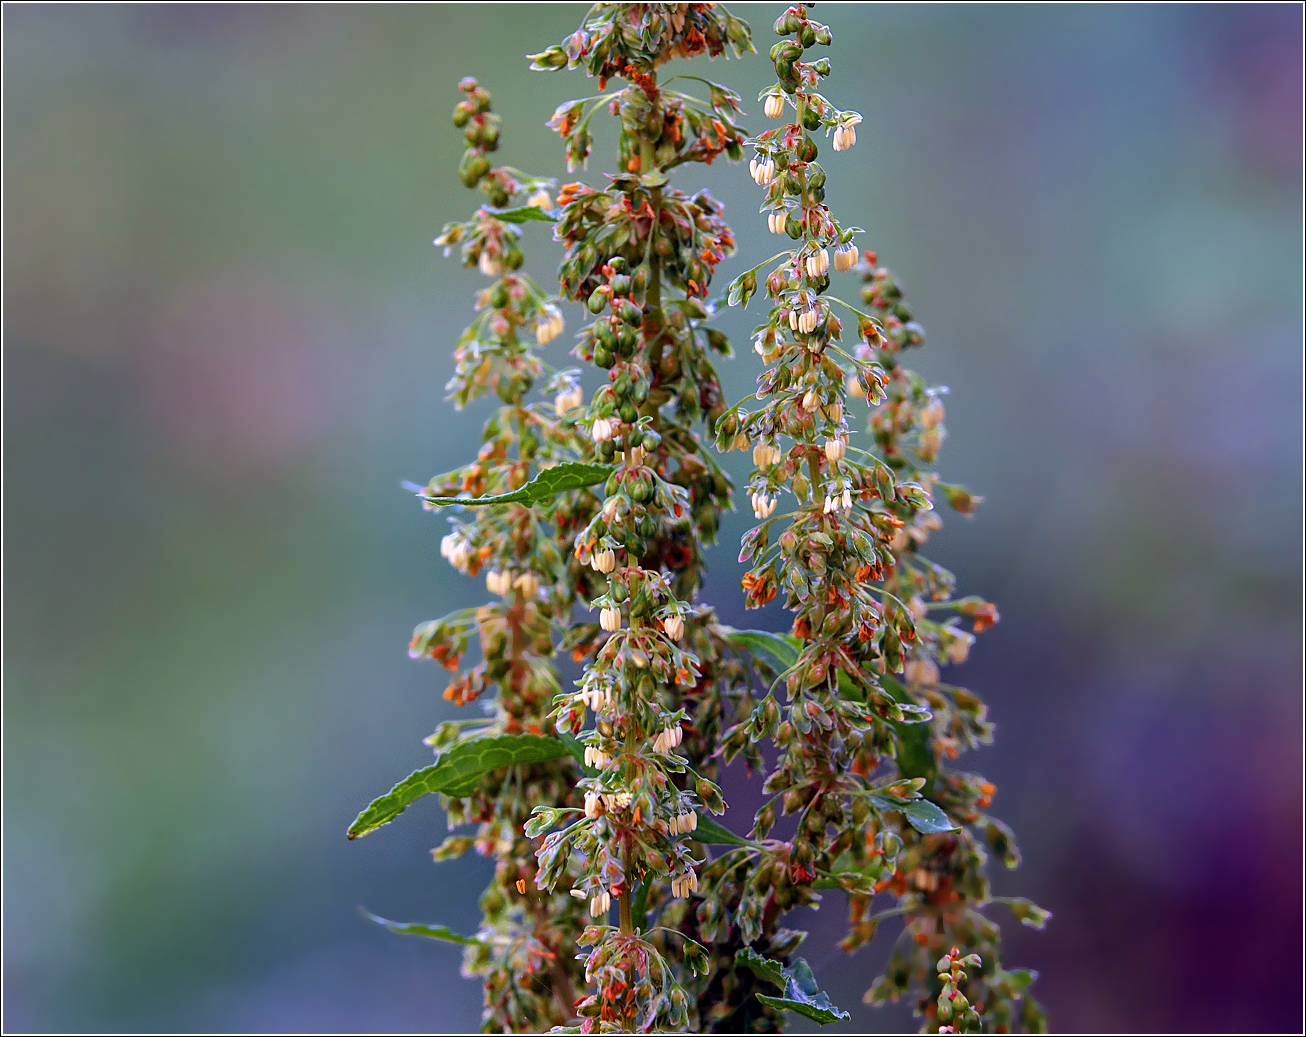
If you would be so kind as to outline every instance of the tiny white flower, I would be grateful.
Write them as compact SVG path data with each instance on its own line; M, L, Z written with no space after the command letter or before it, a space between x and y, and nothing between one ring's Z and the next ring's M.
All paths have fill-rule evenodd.
M555 398L555 413L556 417L562 417L583 402L583 397L580 389L576 387L562 391Z
M831 462L835 462L844 459L846 452L846 441L842 435L838 435L827 439L824 445L824 452L827 459Z
M530 195L527 201L527 205L537 207L543 210L550 210L554 207L551 197L545 189L540 188Z
M591 428L591 438L597 443L605 441L613 437L614 429L614 423L611 419L605 418L598 418L594 422Z
M764 112L767 117L777 119L781 118L784 112L784 100L782 95L778 94L770 94L766 99L764 106Z
M837 245L834 255L834 265L837 271L844 272L856 265L858 254L856 246L851 241Z
M673 615L665 620L663 626L666 634L672 641L679 641L683 635L685 626L683 618L678 615Z
M965 662L974 639L973 635L957 632L954 638L947 647L947 655L950 662L957 664Z
M483 250L480 255L479 262L479 268L482 274L488 277L496 277L500 275L502 271L501 263L498 258L492 255L487 250Z
M622 615L620 609L610 608L603 608L600 614L600 625L603 630L610 633L620 630Z
M536 338L539 344L544 345L556 338L565 329L565 322L560 310L552 304L544 304L536 320Z
M823 246L806 258L806 269L809 277L818 277L823 275L827 272L829 265L829 256L827 251Z

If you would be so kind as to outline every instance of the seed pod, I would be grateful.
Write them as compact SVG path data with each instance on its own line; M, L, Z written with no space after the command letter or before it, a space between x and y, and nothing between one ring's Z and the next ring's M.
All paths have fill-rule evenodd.
M629 325L636 328L643 323L643 311L639 305L629 300L619 300L614 307L615 312Z
M587 308L591 313L596 315L601 313L607 304L610 290L607 286L600 286L591 293L587 301Z

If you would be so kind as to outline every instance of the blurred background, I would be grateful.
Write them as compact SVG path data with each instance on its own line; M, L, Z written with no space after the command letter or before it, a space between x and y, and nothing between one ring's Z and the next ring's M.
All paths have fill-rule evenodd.
M462 141L449 122L459 76L478 75L505 119L503 162L565 176L547 119L559 101L593 92L582 73L528 73L523 57L573 30L585 6L42 6L4 5L4 1009L8 1031L459 1031L479 1025L479 987L457 976L458 948L374 930L356 910L472 929L486 862L430 863L445 824L433 801L356 845L343 836L357 809L430 757L420 740L448 715L443 671L405 658L413 625L485 597L438 558L443 523L399 490L472 457L485 407L456 415L441 397L479 278L430 247L443 222L469 214L477 199L454 178ZM987 496L973 522L952 517L933 554L1003 612L958 677L990 700L997 744L963 761L999 784L995 810L1021 833L1025 866L995 882L1055 912L1045 934L1002 921L1011 963L1034 967L1055 1028L1095 1032L1296 1030L1301 1025L1301 9L1296 6L847 6L817 9L835 27L833 99L866 115L856 150L829 160L829 201L898 274L930 335L912 365L951 389L942 474ZM894 933L848 960L836 949L845 909L830 896L805 953L857 1032L914 1028L906 1012L860 1004ZM724 199L742 245L717 287L770 252L753 183L737 165L676 173ZM757 129L776 5L741 4L763 55L688 69L736 87ZM780 628L781 612L742 613L733 545L747 524L739 513L726 521L708 595L729 623ZM723 370L731 399L751 391L758 366L745 338L755 315L720 318L744 349ZM529 232L528 268L548 280L558 249L539 226ZM603 129L587 179L598 183L615 137Z

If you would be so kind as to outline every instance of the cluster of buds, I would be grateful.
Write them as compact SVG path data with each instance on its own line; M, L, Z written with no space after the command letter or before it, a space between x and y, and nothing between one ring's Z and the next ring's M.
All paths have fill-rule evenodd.
M468 141L459 174L466 186L479 188L489 202L465 222L447 225L436 243L447 251L461 244L463 261L493 280L477 297L478 318L459 339L450 396L459 407L492 392L501 404L486 423L478 459L419 488L428 510L448 516L428 498L504 493L518 488L542 470L586 449L575 421L584 400L571 372L548 376L538 349L557 337L565 325L560 307L523 272L520 229L496 217L495 210L515 202L550 208L547 180L491 165L489 155L500 146L500 124L487 91L467 78L453 119ZM557 543L589 520L595 503L587 492L559 496L544 516L524 506L468 509L441 542L441 554L457 571L473 577L482 572L494 602L418 626L409 648L413 657L433 659L455 673L444 696L459 705L496 691L487 720L444 723L426 742L441 753L471 738L543 733L560 680L554 660L554 626L575 601L575 581L567 576L569 560ZM450 828L473 821L480 826L476 837L452 836L432 853L440 861L474 848L496 861L494 877L481 899L484 921L480 940L466 948L466 970L483 978L487 1022L542 1030L571 1018L572 991L584 980L573 949L583 918L570 898L533 889L537 861L523 827L536 804L571 800L577 779L571 762L549 761L514 767L514 773L485 779L473 795L445 800ZM476 641L482 662L461 672L459 662ZM532 403L527 396L538 385L546 400Z
M743 158L738 96L710 82L704 99L659 85L657 68L671 57L749 49L747 27L718 4L661 5L603 4L563 44L533 57L538 69L583 65L601 80L619 77L626 85L599 98L561 104L550 123L566 142L569 168L585 164L591 150L590 118L602 107L618 118L617 172L601 190L576 182L560 189L555 236L567 249L559 274L565 296L585 306L594 321L580 332L574 355L607 374L578 423L588 433L592 460L614 467L594 516L569 543L576 564L599 575L579 599L599 612L598 623L573 626L565 642L586 668L574 694L558 696L553 717L559 731L582 741L587 772L578 782L585 808L569 815L563 803L539 807L526 832L537 840L538 889L570 888L605 923L609 905L617 906L617 925L593 924L580 938L591 992L576 1004L584 1025L609 1029L698 1028L708 981L692 924L704 849L693 840L701 811L722 812L715 751L723 722L747 712L748 666L730 648L711 611L694 602L704 574L701 550L714 539L731 487L694 428L720 417L726 407L710 355L730 351L705 302L715 267L733 250L734 239L717 203L705 190L689 195L672 185L668 172L690 161ZM735 1006L744 1018L776 1019L773 1011L756 1002Z
M755 875L784 876L787 906L805 902L817 877L838 872L853 901L849 951L868 940L876 922L869 909L875 893L896 894L910 946L939 956L953 941L997 965L996 927L978 912L989 900L984 843L1010 864L1014 857L1009 830L984 814L993 786L946 770L941 762L990 738L982 704L971 693L939 683L942 666L962 660L993 607L976 599L953 599L953 576L919 552L940 522L932 504L937 493L965 502L968 515L977 497L941 484L929 468L943 439L941 392L897 364L897 353L925 338L893 277L853 244L857 229L843 227L825 204L825 178L811 130L832 131L834 152L853 146L860 114L840 110L817 89L831 71L829 59L809 53L833 37L798 4L775 21L780 41L771 51L778 82L762 92L768 114L783 115L788 98L794 121L752 137L754 180L766 189L763 205L771 232L786 232L795 244L764 277L757 267L736 279L729 299L745 304L761 285L773 306L755 338L763 363L755 412L733 407L717 425L719 447L740 449L756 442L749 497L759 524L744 537L746 605L759 608L778 594L791 612L796 658L782 676L790 702L783 708L773 701L723 735L727 759L769 736L781 751L763 789L774 797L756 814L753 838L765 838L780 811L798 814L796 835L779 849L726 854L751 861L744 871L723 863L719 880L738 883L740 925L764 938L772 925ZM1038 1006L1010 983L982 1001L984 1025L1010 1023L1023 997L1022 1022L1037 1026ZM892 996L910 993L921 1007L934 976L914 958L905 969L891 965ZM860 308L831 294L830 265L837 273L858 272L865 283ZM870 404L870 437L860 445L847 415L853 399ZM792 492L798 505L785 523L772 515L777 497ZM950 616L975 616L972 632L963 631ZM855 344L844 345L845 321L857 330ZM787 450L774 446L780 436L793 441Z

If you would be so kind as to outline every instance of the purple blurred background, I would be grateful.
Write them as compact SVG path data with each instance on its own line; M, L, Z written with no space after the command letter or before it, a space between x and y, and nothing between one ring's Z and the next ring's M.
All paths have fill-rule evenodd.
M572 31L584 6L75 6L4 5L5 309L4 997L6 1030L458 1031L479 1025L479 988L457 976L457 949L373 931L355 910L472 928L487 863L430 864L444 821L432 802L355 846L343 834L356 809L429 757L419 740L449 713L441 672L406 660L412 625L484 597L437 557L442 526L397 489L473 456L485 407L457 416L441 399L478 277L441 258L430 238L476 203L454 178L461 140L447 121L459 76L477 74L505 117L503 160L543 174L564 175L557 140L543 125L559 101L593 92L581 73L530 74L522 57ZM856 150L831 160L828 200L901 277L930 337L915 366L951 390L942 474L987 496L975 521L952 520L934 554L1003 611L959 678L990 700L997 743L963 762L999 784L995 810L1021 834L1025 866L995 881L1055 912L1045 934L1002 920L1012 963L1035 967L1055 1029L1096 1032L1300 1030L1301 1022L1301 298L1302 14L1300 6L846 6L817 8L836 30L830 96L866 115ZM835 895L810 924L809 958L858 1033L911 1026L903 1010L875 1012L860 1003L894 933L848 960L835 948L845 911ZM741 243L720 284L770 252L745 171L720 165L676 174L724 199ZM747 524L739 513L726 521L708 595L730 623L779 628L780 612L742 613L732 546ZM731 83L749 102L767 82L764 56L690 70ZM724 371L731 398L750 392L757 368L747 348ZM558 250L538 228L529 235L528 267L547 280ZM765 53L778 5L738 4ZM603 129L588 180L598 182L614 137ZM753 322L732 311L721 324L740 343Z

